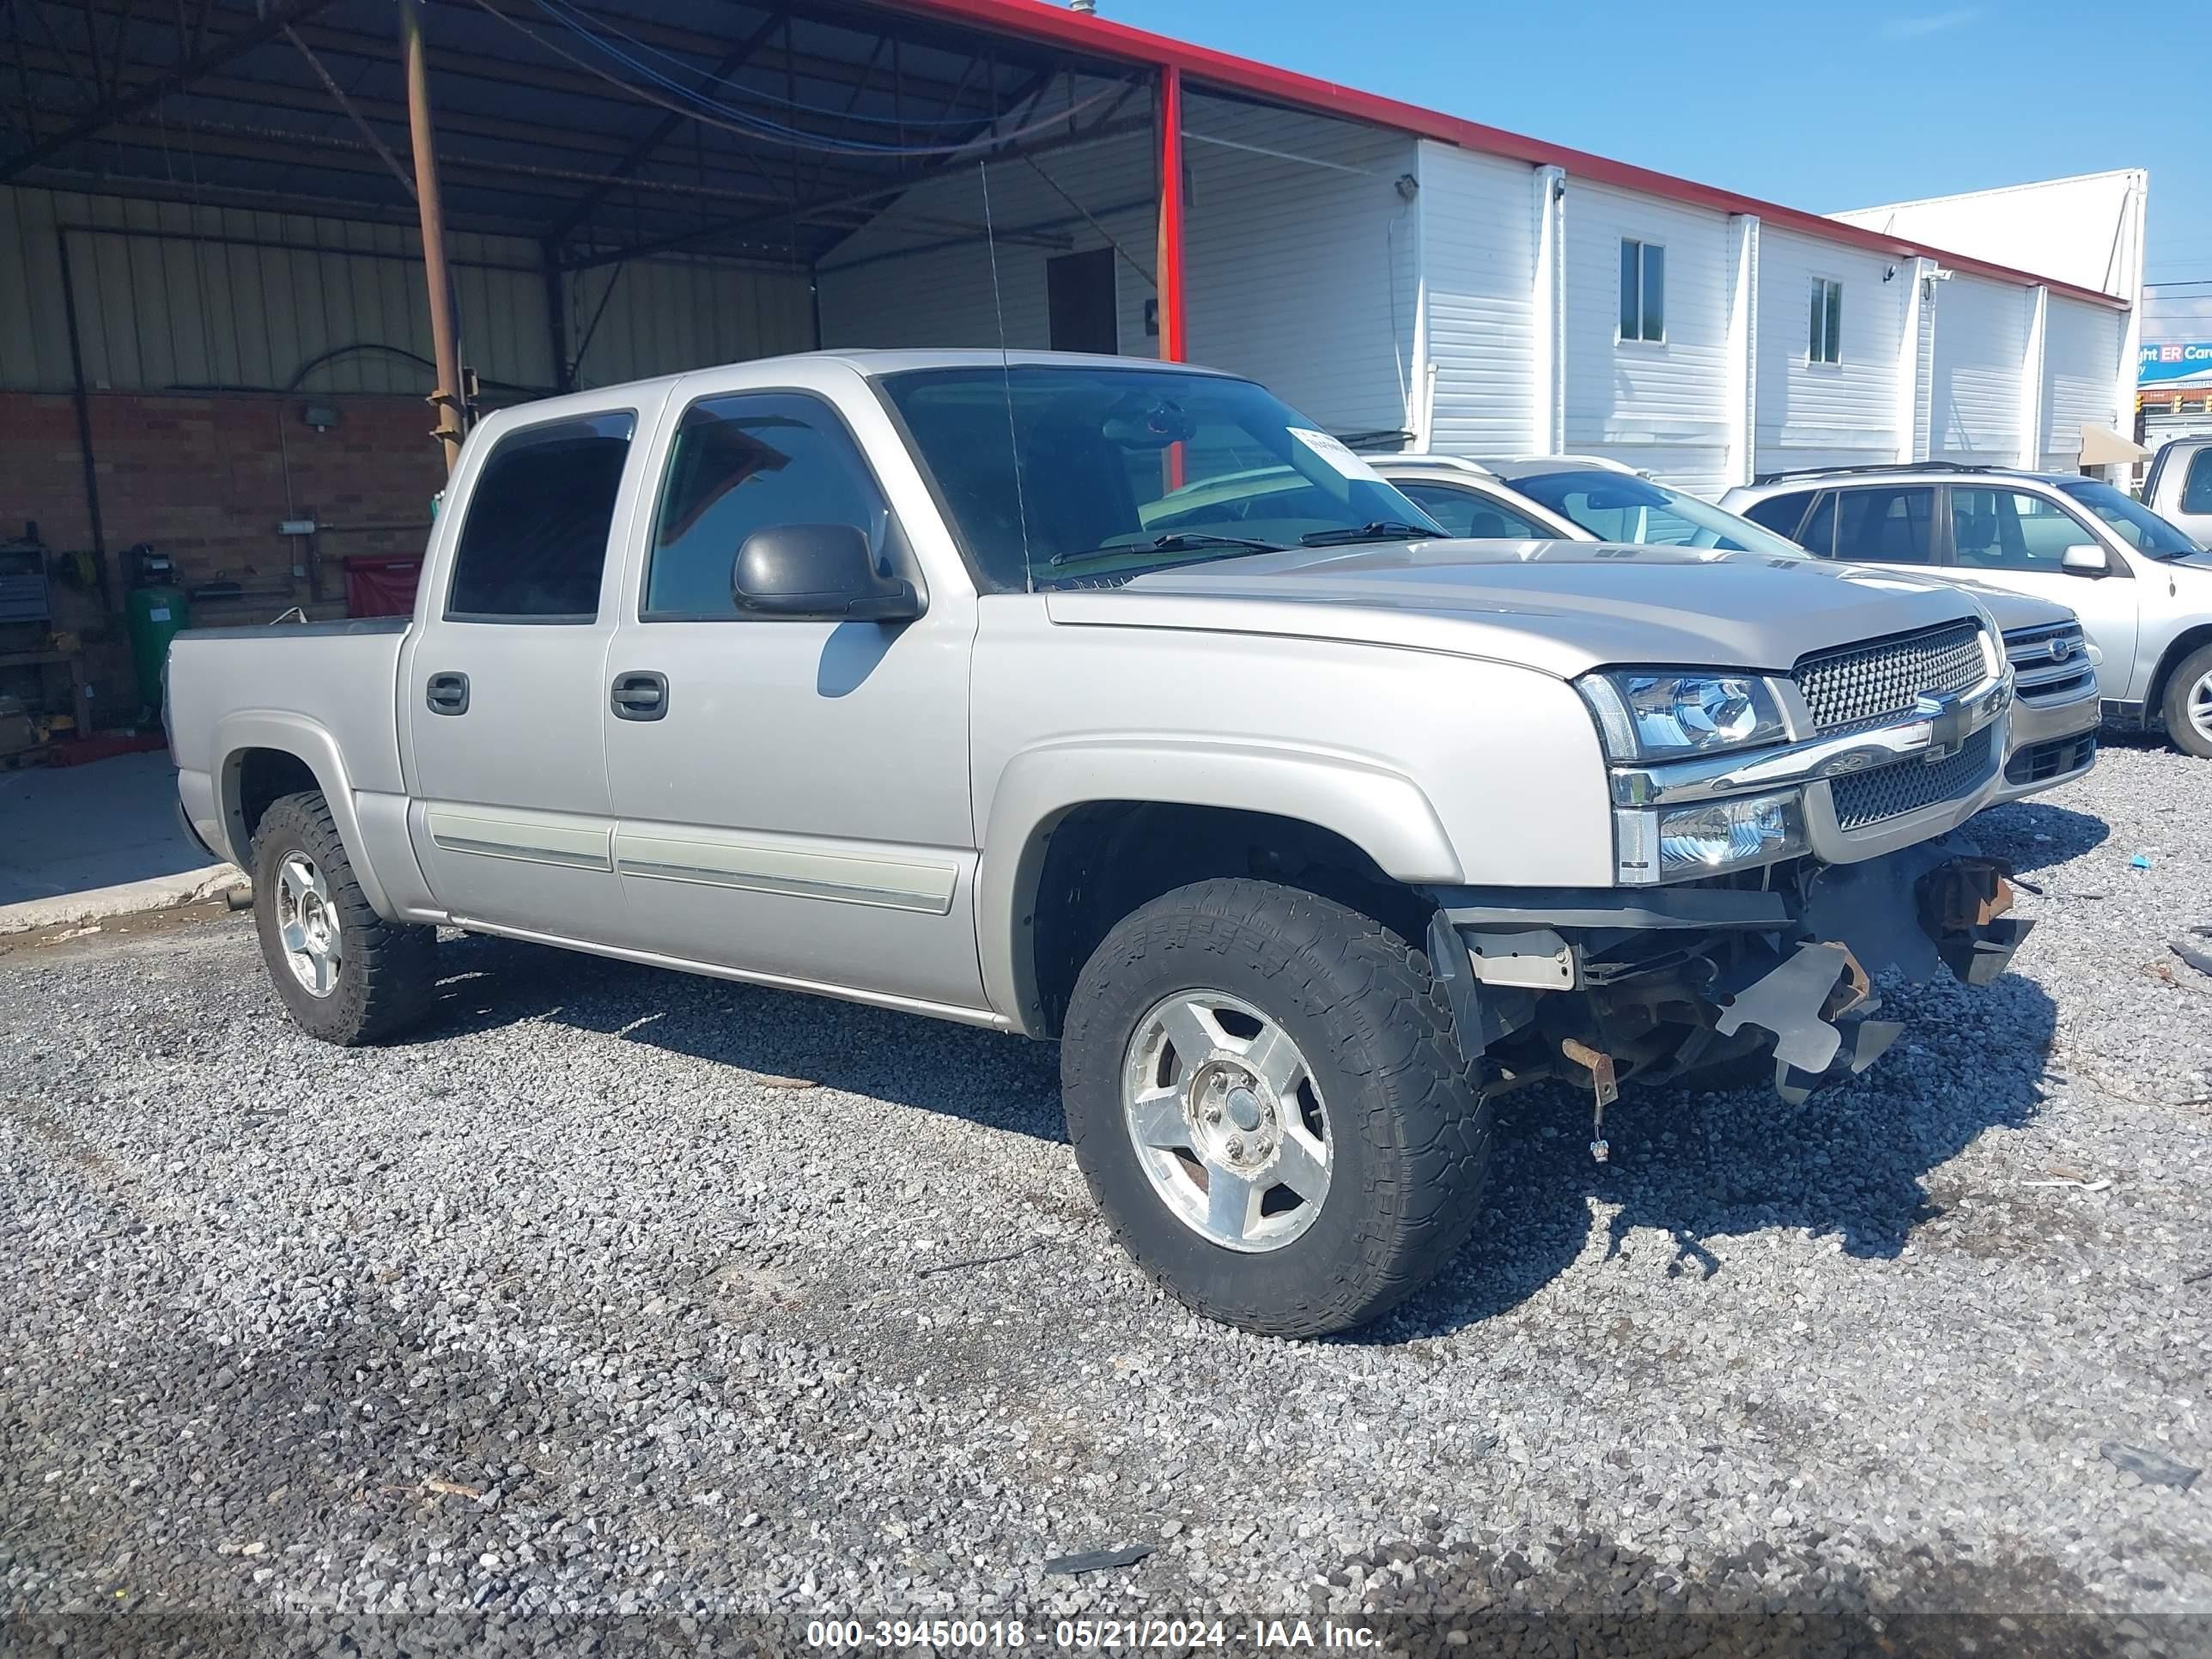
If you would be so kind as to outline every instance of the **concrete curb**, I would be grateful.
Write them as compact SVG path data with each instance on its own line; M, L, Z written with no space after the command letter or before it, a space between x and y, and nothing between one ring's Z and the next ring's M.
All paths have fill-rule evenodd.
M49 927L92 921L169 908L217 896L248 881L245 873L228 863L217 863L166 876L0 906L0 936Z

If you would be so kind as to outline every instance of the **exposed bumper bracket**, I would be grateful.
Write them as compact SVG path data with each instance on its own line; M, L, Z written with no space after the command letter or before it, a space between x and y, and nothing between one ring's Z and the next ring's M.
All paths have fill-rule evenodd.
M2014 951L2033 926L2031 921L2009 915L2014 894L2005 867L1989 859L1969 857L1953 860L1925 873L1916 885L1919 917L1942 961L1961 982L1979 988L1991 983L2004 972Z
M1714 1024L1717 1034L1730 1036L1749 1024L1775 1036L1776 1090L1789 1104L1802 1103L1820 1085L1862 1073L1890 1046L1902 1029L1896 1023L1868 1018L1878 1007L1867 972L1847 946L1837 941L1810 941L1733 997Z

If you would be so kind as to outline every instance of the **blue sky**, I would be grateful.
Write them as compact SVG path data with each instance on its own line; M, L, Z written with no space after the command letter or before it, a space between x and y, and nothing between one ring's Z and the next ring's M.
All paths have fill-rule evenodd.
M2212 59L2212 6L2172 3L2085 9L2077 3L1914 0L1881 5L1711 3L1673 7L1620 0L1565 0L1511 7L1455 0L1099 0L1101 13L1118 21L1807 210L1826 211L2130 166L2149 168L2148 279L2212 278L2212 149L2202 105L2203 65Z

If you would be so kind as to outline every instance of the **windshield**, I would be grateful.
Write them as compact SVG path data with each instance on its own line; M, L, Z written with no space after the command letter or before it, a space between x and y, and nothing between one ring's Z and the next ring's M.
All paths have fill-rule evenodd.
M985 592L1021 592L1031 586L1117 583L1147 571L1298 546L1303 543L1395 539L1442 535L1435 523L1349 450L1252 382L1174 370L1018 363L910 371L880 380L938 489Z
M1743 518L1676 490L1634 476L1592 468L1508 479L1511 488L1558 513L1605 541L1632 544L1657 544L1791 556L1807 556L1802 547Z
M2164 560L2204 550L2180 529L2107 483L2086 478L2058 484L2059 489L2087 509L2134 548L2149 556Z

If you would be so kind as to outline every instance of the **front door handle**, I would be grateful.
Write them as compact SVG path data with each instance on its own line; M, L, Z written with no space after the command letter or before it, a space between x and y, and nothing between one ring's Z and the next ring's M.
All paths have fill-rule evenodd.
M614 679L611 694L611 707L617 718L629 720L658 720L665 714L668 703L668 684L665 675L645 670L619 673Z
M426 704L434 714L456 716L466 714L470 701L470 686L467 674L457 672L447 672L430 674L426 684Z

